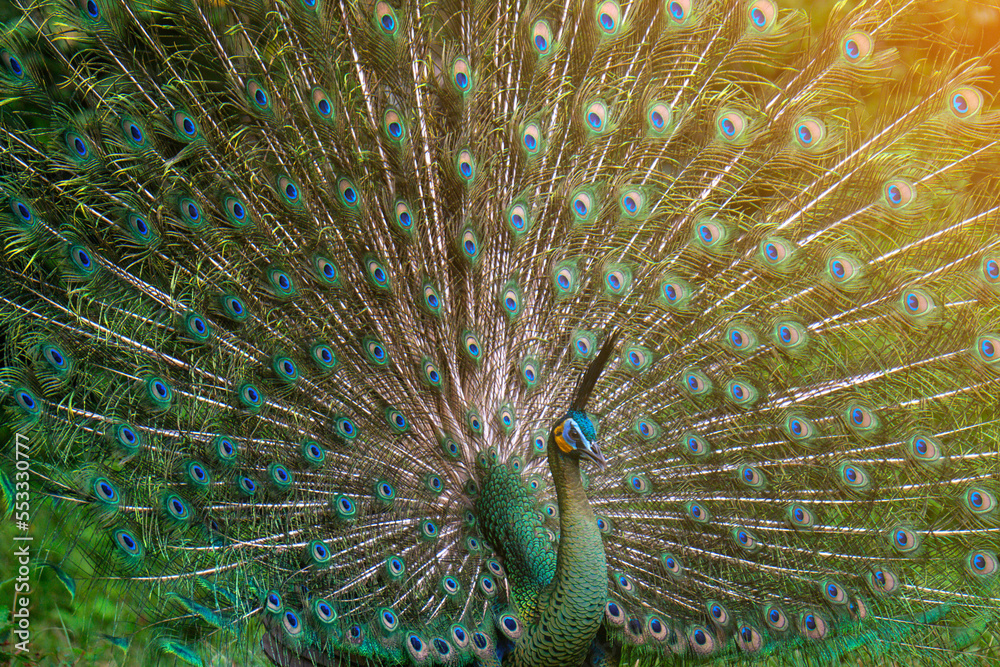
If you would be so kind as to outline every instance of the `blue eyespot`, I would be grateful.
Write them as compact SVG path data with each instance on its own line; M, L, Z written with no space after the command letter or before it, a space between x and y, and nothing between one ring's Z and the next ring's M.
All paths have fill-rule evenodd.
M903 194L899 186L894 184L890 184L886 189L887 196L891 203L898 204L902 202L903 198Z
M179 518L183 518L187 516L188 512L186 505L178 498L174 497L175 498L171 498L170 505L174 515Z
M3 51L0 57L7 68L15 77L19 79L23 77L23 68L18 59L7 51Z
M116 489L106 480L102 478L97 481L96 488L97 492L100 497L107 502L112 503L118 502L118 495Z
M120 548L130 555L139 555L142 551L141 544L128 532L124 530L118 530L115 534L115 539Z
M89 254L82 248L77 247L72 254L73 257L80 266L85 269L91 267L92 260Z
M144 138L143 134L140 128L134 123L129 123L128 128L129 133L134 142L141 144L143 142Z
M37 402L33 396L29 392L22 390L15 393L15 399L19 405L27 411L32 412L36 410L38 406Z

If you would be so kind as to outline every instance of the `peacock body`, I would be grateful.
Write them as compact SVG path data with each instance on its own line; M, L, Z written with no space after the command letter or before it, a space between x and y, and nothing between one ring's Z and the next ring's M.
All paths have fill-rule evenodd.
M134 638L192 666L262 652L279 665L603 665L683 662L828 664L859 654L873 661L947 662L987 654L998 630L1000 289L999 124L981 89L986 68L956 44L939 44L932 55L918 3L877 1L837 6L824 33L812 39L804 15L768 0L568 1L48 0L27 4L0 40L0 185L2 389L8 458L18 433L29 440L35 497L49 499L58 524L44 533L44 565L66 583L90 567L95 586L122 581L134 616L111 641L126 649Z

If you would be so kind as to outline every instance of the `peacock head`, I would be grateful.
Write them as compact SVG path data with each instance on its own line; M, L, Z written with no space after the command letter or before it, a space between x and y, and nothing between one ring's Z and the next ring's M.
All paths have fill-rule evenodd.
M577 459L585 457L592 461L603 471L606 467L607 463L596 442L597 437L595 425L590 415L585 412L577 410L571 410L555 424L550 435L562 453Z

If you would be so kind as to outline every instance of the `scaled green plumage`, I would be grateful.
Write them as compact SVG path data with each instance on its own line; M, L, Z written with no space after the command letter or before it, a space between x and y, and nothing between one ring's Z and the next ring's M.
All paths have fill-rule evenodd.
M566 665L924 663L994 658L998 624L1000 312L1000 119L990 109L984 60L930 32L928 6L902 0L841 3L821 35L810 35L805 15L765 0L654 0L579 2L244 0L217 2L38 0L0 38L0 432L5 509L11 505L15 433L29 439L35 502L57 521L38 535L40 566L70 590L113 584L127 606L112 645L153 647L165 660L200 666L264 656L282 665L437 665L542 667Z

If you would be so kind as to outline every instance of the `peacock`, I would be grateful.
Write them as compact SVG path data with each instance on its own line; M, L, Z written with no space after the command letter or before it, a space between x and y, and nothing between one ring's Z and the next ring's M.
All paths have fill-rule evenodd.
M1000 522L1000 115L990 109L987 59L938 29L942 8L910 0L840 2L818 32L803 11L760 0L21 0L0 39L0 398L3 496L8 517L17 497L17 461L28 456L33 509L52 518L31 526L38 582L119 590L123 608L111 644L148 647L139 659L200 666L265 659L284 667L440 665L538 667L692 664L984 664L998 658Z

